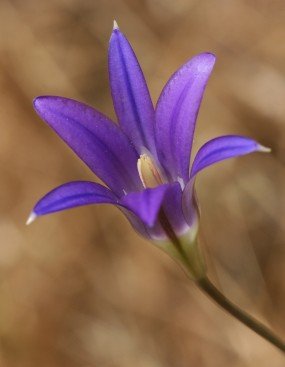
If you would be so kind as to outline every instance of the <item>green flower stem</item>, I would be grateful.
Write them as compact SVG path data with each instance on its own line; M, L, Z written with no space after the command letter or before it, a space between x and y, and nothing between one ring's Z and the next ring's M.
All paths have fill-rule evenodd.
M197 285L213 300L222 308L259 335L278 348L283 352L285 352L285 343L268 328L240 308L225 297L213 284L207 277L205 277L196 281Z
M229 300L221 293L209 279L206 274L206 269L203 257L200 251L198 244L195 242L187 246L178 238L169 222L167 217L161 209L160 216L160 222L173 246L176 252L171 255L182 262L184 269L191 277L195 281L199 288L203 291L222 308L238 320L247 326L256 333L278 348L283 352L285 352L285 343L268 328Z

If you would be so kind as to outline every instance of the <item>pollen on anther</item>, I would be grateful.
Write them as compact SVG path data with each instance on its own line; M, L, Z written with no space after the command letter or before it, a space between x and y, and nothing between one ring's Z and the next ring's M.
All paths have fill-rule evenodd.
M145 188L153 188L163 184L162 176L161 175L158 168L156 166L154 162L150 156L146 154L142 154L138 160L137 163L137 167L139 175L140 178L142 183Z

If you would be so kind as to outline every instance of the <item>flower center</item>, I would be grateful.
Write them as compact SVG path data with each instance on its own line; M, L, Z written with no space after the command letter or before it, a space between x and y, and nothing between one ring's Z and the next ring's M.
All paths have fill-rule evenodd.
M146 154L142 154L138 160L137 163L137 167L140 178L144 188L153 188L163 184L162 176L158 168L155 164L151 157Z

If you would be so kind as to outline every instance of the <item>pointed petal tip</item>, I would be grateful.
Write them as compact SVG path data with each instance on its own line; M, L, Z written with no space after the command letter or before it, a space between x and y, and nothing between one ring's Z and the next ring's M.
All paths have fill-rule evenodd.
M113 31L119 30L119 28L118 24L116 20L113 20Z
M214 66L216 61L216 55L210 52L204 52L199 54L195 57L197 57L197 61L199 61L199 70L200 72L204 71L207 72L212 70Z
M27 227L29 225L36 220L37 216L35 212L31 212L26 222Z
M214 53L207 51L202 53L199 55L204 55L204 56L209 58L213 60L217 59L216 58L216 55Z
M268 147L264 146L260 144L258 146L258 150L259 152L270 153L272 152L272 149Z
M212 58L216 59L218 57L212 52L207 52Z
M35 97L33 100L33 105L36 110L37 108L37 107L39 100L41 97Z
M39 96L35 98L34 98L33 102L33 106L36 111L40 111L41 107L43 107L43 103L47 98L47 96Z
M212 60L213 64L216 62L217 56L213 53L209 52L207 53L208 55Z

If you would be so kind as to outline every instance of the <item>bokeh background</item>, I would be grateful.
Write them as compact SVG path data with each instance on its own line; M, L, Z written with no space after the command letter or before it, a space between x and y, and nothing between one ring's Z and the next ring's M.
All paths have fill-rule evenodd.
M0 0L0 283L0 367L74 367L162 367L285 366L284 357L274 348L222 311L195 287L170 258L136 234L117 209L105 206L80 208L40 219L27 228L25 221L35 201L53 187L70 180L94 178L92 174L69 149L35 114L32 107L32 98L42 94L54 94L78 99L93 105L108 115L114 117L108 84L107 57L108 40L115 18L132 43L144 69L154 101L171 73L191 56L201 51L211 51L217 54L217 64L207 90L200 114L194 149L210 138L227 133L245 134L272 148L272 155L256 154L220 164L200 174L197 187L202 209L201 236L212 280L235 302L269 325L281 336L285 337L285 184L285 21L285 4L283 0L54 0Z

